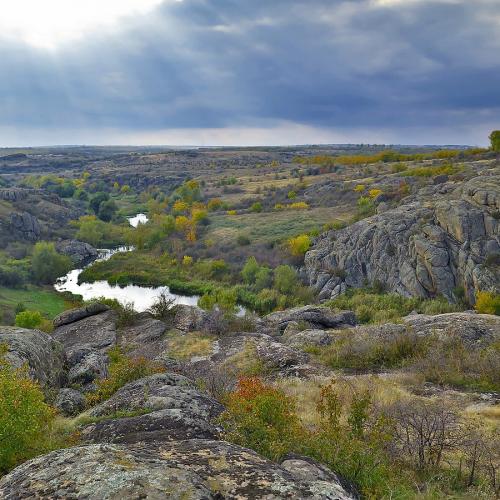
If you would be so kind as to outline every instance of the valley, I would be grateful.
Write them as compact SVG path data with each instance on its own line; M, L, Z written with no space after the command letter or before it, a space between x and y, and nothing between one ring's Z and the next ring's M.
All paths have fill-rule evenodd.
M332 145L318 146L189 149L106 147L31 148L0 150L0 385L16 397L9 383L27 388L19 412L0 414L0 425L12 425L0 458L0 498L50 497L79 498L98 488L103 499L124 496L156 498L167 491L174 498L423 498L494 498L499 492L500 312L500 153L493 148L409 146Z

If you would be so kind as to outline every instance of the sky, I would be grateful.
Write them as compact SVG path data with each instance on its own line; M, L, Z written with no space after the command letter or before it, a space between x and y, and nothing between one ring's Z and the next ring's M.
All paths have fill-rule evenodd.
M70 144L121 145L274 145L336 143L453 144L486 145L489 132L500 127L500 0L71 0L1 0L0 25L0 146L29 146Z

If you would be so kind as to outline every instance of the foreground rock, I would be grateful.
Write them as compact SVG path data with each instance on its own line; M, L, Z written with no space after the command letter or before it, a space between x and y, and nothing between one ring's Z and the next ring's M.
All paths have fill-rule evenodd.
M342 500L354 498L353 494L347 492L337 480L336 476L324 474L312 478L308 477L308 472L286 464L287 469L261 457L254 452L225 442L201 440L189 440L167 443L149 443L133 445L91 445L56 451L25 463L0 480L0 497L9 500L21 498L56 498L121 499L125 498L220 499L265 499L300 498Z
M311 285L317 289L322 299L334 298L350 287L361 287L368 283L381 282L390 290L405 296L432 297L440 294L453 301L457 287L463 288L470 303L475 302L475 294L479 289L500 292L500 268L487 262L500 253L500 223L497 218L500 196L500 176L481 176L463 184L427 187L399 207L360 221L342 230L328 232L321 236L305 258L305 268Z
M223 410L222 405L204 394L200 393L186 377L174 374L158 374L127 384L108 400L92 409L88 414L92 417L110 417L84 428L81 432L82 439L89 442L110 442L129 443L159 440L178 440L194 438L218 438L219 430L212 422ZM132 415L113 419L117 415Z
M56 388L62 386L66 380L65 358L63 346L49 335L43 332L36 330L30 330L14 327L0 326L0 344L6 344L8 349L6 357L7 361L15 367L27 366L31 377L39 382L44 388Z
M107 375L108 358L107 351L117 343L116 322L116 313L101 304L94 304L85 308L68 311L56 318L54 322L57 327L52 336L63 345L66 353L69 369L69 383L81 385L84 390L92 389L92 382L97 378L101 378Z
M87 306L80 308L73 309L65 311L56 317L53 321L54 327L56 328L76 322L91 316L93 316L109 310L109 307L103 304L99 303L92 303Z

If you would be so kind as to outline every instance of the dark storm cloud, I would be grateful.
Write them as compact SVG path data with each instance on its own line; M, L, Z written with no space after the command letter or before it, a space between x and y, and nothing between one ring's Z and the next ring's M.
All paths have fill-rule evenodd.
M150 15L124 23L119 32L95 34L52 53L0 39L0 125L19 128L106 127L140 130L179 128L257 127L284 121L316 127L337 129L471 126L500 119L500 18L497 0L416 0L394 1L357 0L345 1L321 0L186 0L175 3L167 2Z

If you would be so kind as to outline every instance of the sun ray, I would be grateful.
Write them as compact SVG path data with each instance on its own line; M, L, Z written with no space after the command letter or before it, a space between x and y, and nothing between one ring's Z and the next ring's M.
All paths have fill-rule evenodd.
M2 3L0 18L0 33L6 37L20 39L37 48L54 49L63 44L82 37L91 32L112 27L125 17L146 14L161 4L165 0L87 0L83 2L71 2L67 0L9 0Z

